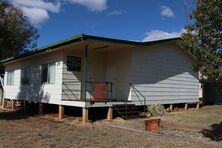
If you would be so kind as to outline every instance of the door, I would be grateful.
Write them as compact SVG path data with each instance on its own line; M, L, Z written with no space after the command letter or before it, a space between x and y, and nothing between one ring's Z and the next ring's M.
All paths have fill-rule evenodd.
M93 100L98 101L107 101L108 94L106 93L108 93L107 90L108 89L107 86L109 86L105 83L100 82L98 83L93 83L92 86L92 90L93 88L92 92Z

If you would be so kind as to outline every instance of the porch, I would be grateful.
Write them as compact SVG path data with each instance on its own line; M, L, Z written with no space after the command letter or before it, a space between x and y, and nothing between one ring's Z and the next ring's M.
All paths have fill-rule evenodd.
M115 104L124 104L125 102L129 102L130 88L130 80L129 80L131 57L132 56L131 51L133 46L129 45L123 45L111 43L103 42L94 42L88 41L86 42L76 43L71 45L63 50L63 65L62 88L62 101L76 101L85 102L86 106L90 106L92 107L101 104ZM97 105L93 105L96 103Z

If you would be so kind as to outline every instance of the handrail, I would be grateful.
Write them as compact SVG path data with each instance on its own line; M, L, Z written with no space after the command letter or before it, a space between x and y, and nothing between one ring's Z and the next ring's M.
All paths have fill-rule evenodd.
M132 83L128 84L131 86L137 97L141 104L142 105L144 105L144 113L146 110L146 97L135 87ZM142 101L138 95L137 93L139 93L143 98L143 103Z
M62 88L62 93L63 91L64 95L66 95L71 101L73 96L74 98L78 100L79 98L80 100L81 94L80 97L77 97L77 94L75 94L74 90L71 89L67 86L70 85L74 84L74 85L78 84L78 86L81 82L80 81L76 81L72 80L73 81L68 80L70 81L63 81L62 83L65 88L66 89ZM70 94L65 93L66 91L70 92ZM79 92L81 92L81 88L80 87ZM72 97L68 96L71 95ZM78 91L78 89L75 90Z
M4 83L3 78L4 77L0 76L0 81L3 91L4 89Z
M96 83L105 83L107 86L107 100L111 99L110 100L112 101L113 100L112 95L113 89L112 91L113 87L113 83L111 82L101 82L87 81L88 84L90 84L90 89L86 89L90 92L90 100L92 100L92 97L91 99L93 92L92 93L93 89L92 91L93 86L92 85ZM109 99L109 93L111 95ZM110 89L109 87L110 85Z
M88 100L93 101L92 99L93 91L92 93L93 89L93 84L96 83L103 83L107 85L107 99L112 100L113 84L112 82L98 82L88 81L85 83L90 84L86 86L86 90L88 91L90 96L89 95L89 99L88 97L87 100L90 99ZM68 85L81 85L81 82L76 80L77 81L73 80L72 81L68 80L70 81L63 81L63 86L65 86L65 89L63 90L67 90L72 93L70 94L74 96L75 96L75 93L72 92L74 91L67 86ZM82 89L80 86L79 91L81 93L82 93ZM78 91L77 89L76 91ZM81 99L80 97L79 99Z

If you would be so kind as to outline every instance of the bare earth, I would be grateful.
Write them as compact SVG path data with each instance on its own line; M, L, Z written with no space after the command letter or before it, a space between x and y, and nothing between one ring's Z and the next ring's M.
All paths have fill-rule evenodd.
M195 111L191 110L186 112L175 112L162 116L162 122L161 135L155 135L144 132L143 125L144 119L129 120L127 121L118 118L110 122L103 120L97 121L92 124L82 125L76 118L68 118L63 120L63 122L59 121L54 117L49 118L48 115L44 116L36 116L32 117L16 112L6 112L0 109L0 148L20 147L24 148L35 147L99 147L172 147L222 147L222 106L218 106L207 106Z

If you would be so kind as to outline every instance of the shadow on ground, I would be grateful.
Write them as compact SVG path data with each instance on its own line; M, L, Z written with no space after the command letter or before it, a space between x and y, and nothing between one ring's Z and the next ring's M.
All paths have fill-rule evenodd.
M31 115L25 114L24 114L22 110L16 110L18 111L13 111L7 112L9 111L1 112L0 113L0 120L17 120L22 119L26 119Z
M15 120L26 119L30 117L31 116L39 115L38 114L38 104L33 103L29 103L26 108L26 110L23 109L25 108L22 108L18 107L15 111L0 111L0 120ZM8 108L6 107L6 110L10 108Z
M222 122L218 123L220 124L212 124L210 127L210 129L203 129L201 132L203 135L204 136L211 139L211 140L215 141L219 142L217 141L222 141Z

